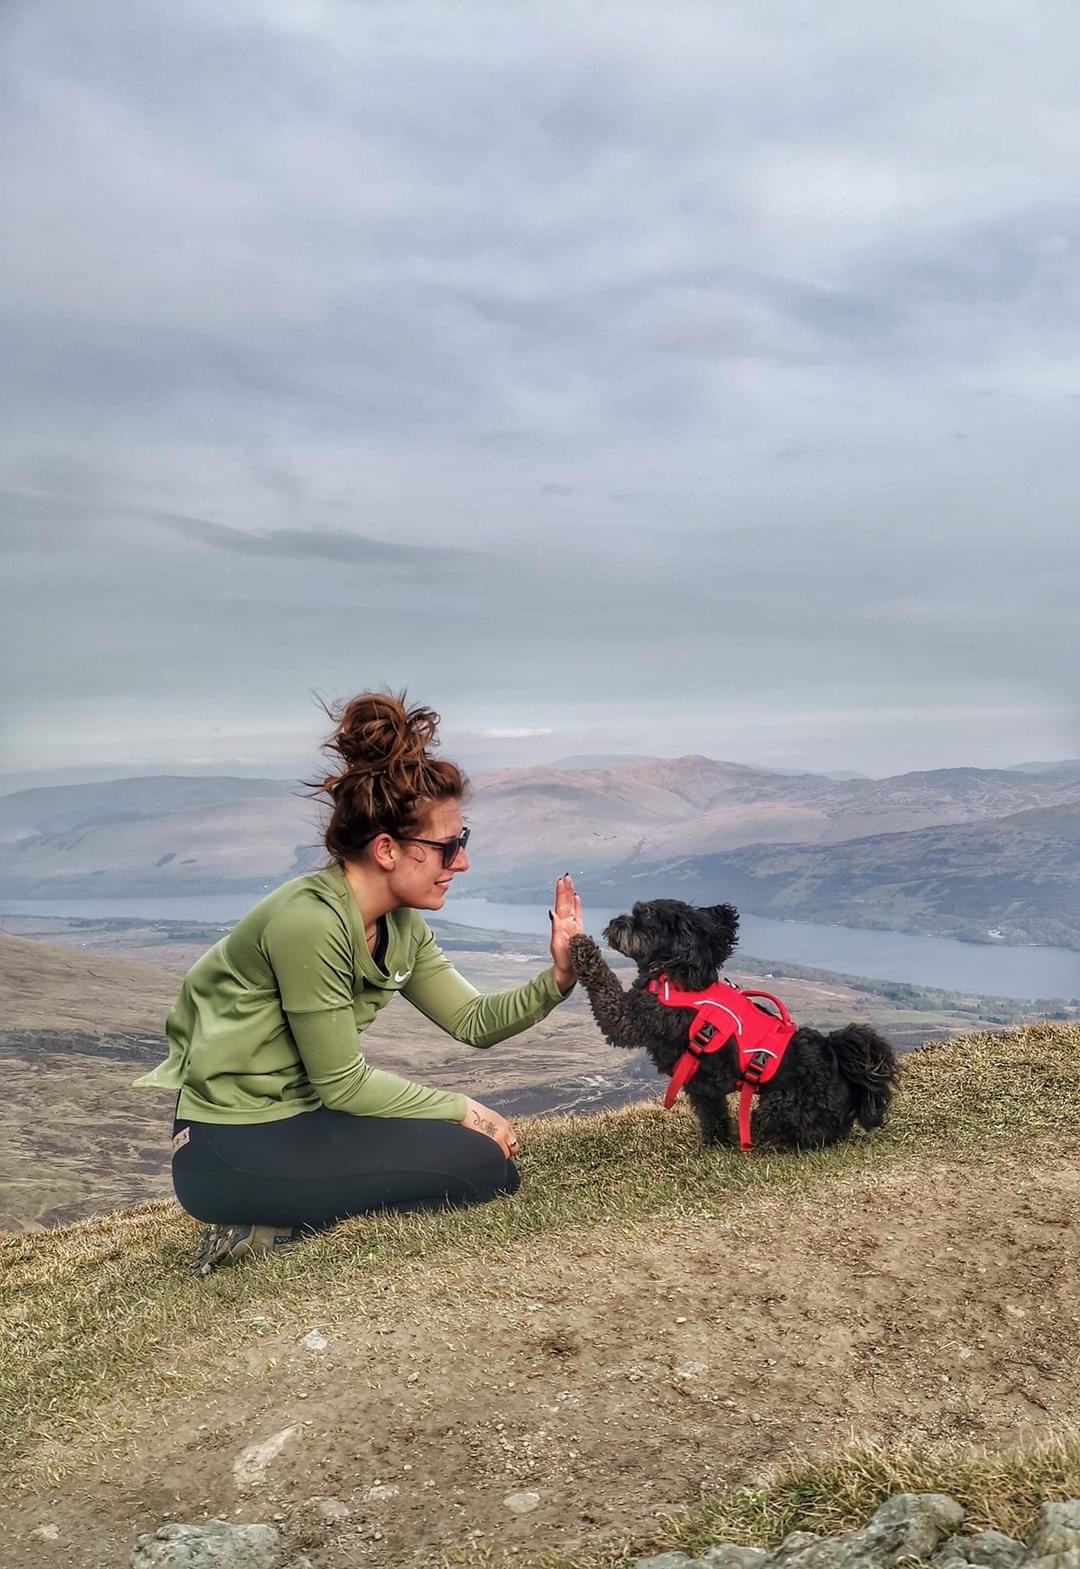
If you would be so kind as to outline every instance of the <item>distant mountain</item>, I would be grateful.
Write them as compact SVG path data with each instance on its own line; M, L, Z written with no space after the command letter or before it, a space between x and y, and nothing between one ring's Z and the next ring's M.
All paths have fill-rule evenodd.
M891 778L835 780L812 774L784 775L694 755L606 769L567 771L545 768L509 770L478 777L468 811L475 829L472 886L494 889L515 882L526 869L547 875L557 864L582 871L628 863L652 864L671 857L718 853L759 844L832 842L935 825L977 821L1080 800L1080 780L1041 778L1001 770L955 769L911 773Z
M927 930L934 903L860 888L865 855L842 847L892 836L904 841L901 854L920 853L913 833L1080 806L1080 773L1032 774L1009 770L953 769L911 773L884 779L832 779L813 774L786 775L696 755L672 759L652 758L609 767L512 769L478 776L466 810L473 829L469 891L497 896L535 885L546 900L552 876L567 869L589 879L603 873L609 886L641 887L639 877L703 858L737 856L725 869L752 884L755 902L741 901L759 914L795 906L812 891L815 909L857 906L861 923ZM165 776L18 792L0 798L0 899L140 896L261 891L323 862L319 805L288 780ZM836 857L802 862L792 851L837 849ZM830 866L826 900L811 866Z
M988 822L945 826L821 845L774 845L618 868L587 879L583 890L596 903L624 902L642 896L642 891L700 902L724 899L758 915L937 934L968 939L1059 945L1080 949L1080 803L1017 813Z
M69 787L159 776L151 772L146 764L139 766L119 763L106 766L77 766L0 772L0 796L37 789ZM265 769L236 762L214 764L191 765L190 772L170 777L233 777L251 780L265 777ZM274 764L274 779L280 782L290 781L305 774L311 764L309 759L298 759L290 765Z
M149 819L190 809L226 806L255 799L295 797L299 787L292 780L174 775L124 778L85 784L32 788L0 797L0 842L96 823Z
M1048 776L1060 779L1080 779L1080 759L1073 760L1030 762L1011 766L1011 771Z
M319 839L317 807L294 782L269 779L158 776L85 785L37 789L0 797L0 891L10 899L245 891L271 886L326 859Z

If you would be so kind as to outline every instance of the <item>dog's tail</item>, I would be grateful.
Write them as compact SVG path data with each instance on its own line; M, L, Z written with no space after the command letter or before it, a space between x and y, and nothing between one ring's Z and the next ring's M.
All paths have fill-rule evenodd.
M867 1025L852 1024L829 1034L827 1038L835 1053L839 1070L853 1092L856 1119L868 1131L881 1125L889 1107L893 1088L899 1076L897 1057L889 1043Z

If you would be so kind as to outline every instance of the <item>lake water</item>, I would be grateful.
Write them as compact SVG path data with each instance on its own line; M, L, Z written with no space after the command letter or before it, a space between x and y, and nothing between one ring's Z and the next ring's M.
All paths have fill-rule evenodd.
M861 977L892 980L959 991L1019 999L1080 996L1080 952L1059 948L972 944L949 939L829 925L780 921L741 913L739 929L739 948L755 957L805 965ZM476 927L537 934L548 931L547 909L464 898L448 901L441 918ZM587 907L584 912L588 929L597 937L616 911Z
M1060 948L970 944L948 939L807 923L778 921L744 914L740 922L740 947L757 958L801 964L853 975L1018 999L1080 996L1080 953ZM232 924L261 897L260 893L161 898L48 901L0 901L0 913L81 918L189 921ZM465 897L450 899L438 918L459 924L503 931L540 934L548 932L547 907L516 905ZM587 928L598 937L615 911L586 907Z

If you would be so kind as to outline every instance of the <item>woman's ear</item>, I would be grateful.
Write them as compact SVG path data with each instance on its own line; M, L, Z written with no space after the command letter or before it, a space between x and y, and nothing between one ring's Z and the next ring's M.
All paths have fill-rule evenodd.
M370 850L372 858L376 866L385 871L392 871L397 863L397 848L395 840L388 833L380 833L370 844Z

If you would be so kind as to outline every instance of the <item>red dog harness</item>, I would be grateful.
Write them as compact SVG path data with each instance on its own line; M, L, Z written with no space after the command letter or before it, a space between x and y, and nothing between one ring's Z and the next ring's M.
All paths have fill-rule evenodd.
M648 989L663 1005L694 1009L694 1017L689 1027L688 1046L676 1063L663 1103L670 1110L680 1091L698 1070L702 1054L717 1051L734 1039L738 1057L738 1080L741 1087L738 1118L740 1146L744 1152L750 1149L750 1112L752 1097L759 1087L774 1076L796 1028L783 1003L769 992L741 989L731 982L721 979L702 991L681 991L672 985L665 974L649 982ZM752 998L764 998L779 1010L779 1016L755 1006Z

